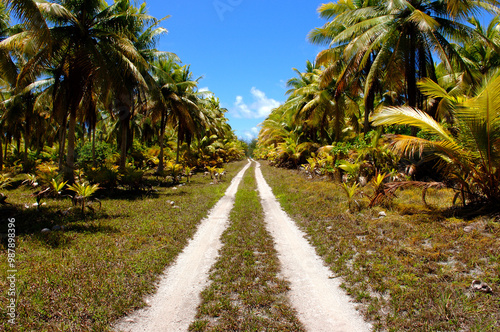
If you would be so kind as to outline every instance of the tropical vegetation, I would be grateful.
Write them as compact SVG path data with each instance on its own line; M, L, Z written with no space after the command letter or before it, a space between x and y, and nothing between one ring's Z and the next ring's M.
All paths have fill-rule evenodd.
M114 321L145 304L143 297L154 290L155 280L188 243L204 215L222 196L243 162L227 164L248 155L269 161L261 168L284 208L294 218L349 293L376 330L401 331L461 330L494 331L499 329L498 291L473 289L475 284L489 284L498 289L500 265L498 246L500 210L500 3L495 0L339 0L321 5L317 10L326 23L308 33L309 41L325 48L287 83L287 99L262 122L258 139L250 144L237 140L218 97L199 88L200 79L177 55L157 49L158 41L167 33L168 17L156 18L142 5L129 0L4 0L0 5L0 215L16 221L18 326L5 325L5 330L111 330ZM191 330L228 329L303 329L285 298L288 285L280 276L276 254L264 224L254 180L248 173L239 191L219 259L211 272L212 283L205 291ZM245 302L231 301L240 289L227 280L251 281L253 293L243 294ZM7 259L0 260L0 285L7 290ZM0 246L7 248L2 223ZM258 252L260 265L253 264ZM8 302L4 291L0 301Z
M294 68L296 76L288 81L288 99L271 113L262 124L255 153L258 158L267 159L274 165L302 169L312 177L319 175L349 183L350 197L354 196L355 184L366 185L373 178L386 173L383 182L402 182L379 188L379 194L390 196L396 189L414 185L428 187L421 182L437 181L457 192L452 202L467 206L482 204L498 206L500 188L498 180L499 166L497 155L500 148L498 102L499 72L498 53L500 44L498 38L500 6L496 1L358 1L340 0L322 5L318 8L319 15L328 21L324 26L313 29L309 34L310 42L328 46L318 54L314 62L307 61L304 73ZM489 24L483 18L490 18Z
M157 42L167 31L162 25L168 17L158 19L147 13L146 2L139 6L128 0L115 1L112 5L102 0L83 1L75 0L47 2L27 0L11 0L0 6L0 151L0 168L12 178L21 173L44 176L44 169L57 167L54 178L60 173L69 186L83 178L101 186L115 187L138 172L150 171L165 176L166 164L176 164L169 169L192 167L205 172L205 166L221 166L226 162L244 157L246 144L238 140L228 123L218 99L209 92L198 92L199 79L193 78L189 65L183 65L175 54L155 49ZM10 15L14 15L19 24L13 25Z

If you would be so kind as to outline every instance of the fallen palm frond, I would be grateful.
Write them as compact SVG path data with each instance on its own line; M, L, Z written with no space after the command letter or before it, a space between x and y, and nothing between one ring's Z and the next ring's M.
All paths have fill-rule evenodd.
M382 203L386 200L389 200L395 197L395 192L399 189L414 187L423 189L422 193L422 197L423 203L427 206L429 206L426 201L427 190L431 188L438 189L447 188L446 184L439 182L433 182L411 181L405 181L401 182L393 182L381 185L374 195L369 204L369 208Z

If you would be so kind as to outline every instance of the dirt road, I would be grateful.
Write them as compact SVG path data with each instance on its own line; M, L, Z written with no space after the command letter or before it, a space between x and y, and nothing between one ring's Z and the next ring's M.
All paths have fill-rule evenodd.
M298 317L309 331L316 332L326 331L331 332L352 332L371 331L371 326L362 319L350 299L340 287L339 280L330 278L331 272L323 263L294 222L283 212L262 175L258 162L255 174L268 229L274 239L282 267L282 275L291 282L289 295L292 303L298 313ZM159 284L157 293L147 300L149 306L121 320L115 327L119 331L147 332L164 331L187 331L190 324L194 319L197 307L200 302L200 293L208 284L209 270L216 260L221 245L220 238L228 224L228 216L233 206L237 188L245 172L250 165L249 162L233 180L224 197L218 202L209 215L201 224L193 239L179 256L174 265L167 269Z
M331 278L332 273L325 265L305 238L303 233L289 217L285 214L276 200L270 188L262 175L259 164L256 165L256 179L268 229L274 239L276 248L282 267L282 275L291 283L289 295L293 307L297 310L299 319L305 326L308 331L321 332L358 332L371 330L371 325L365 322L356 310L350 299L340 287L340 281Z
M115 327L116 331L139 332L160 332L187 331L196 314L196 309L200 302L200 293L207 286L210 267L215 263L221 244L220 238L227 226L229 214L233 206L238 186L250 163L248 163L237 175L232 181L224 196L214 207L207 218L202 221L195 235L183 252L179 255L175 263L166 270L159 284L156 294L147 300L148 306L121 320Z

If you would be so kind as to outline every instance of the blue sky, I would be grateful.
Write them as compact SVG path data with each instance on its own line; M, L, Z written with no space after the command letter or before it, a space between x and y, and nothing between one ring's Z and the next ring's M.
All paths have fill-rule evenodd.
M292 67L304 71L306 60L313 60L322 47L310 44L307 40L307 35L312 29L323 25L326 22L318 17L317 9L323 1L305 1L301 0L283 1L243 0L192 0L176 1L146 0L148 13L158 18L170 15L169 19L163 22L162 26L170 32L161 38L157 49L176 53L184 64L190 64L195 77L203 76L198 88L207 88L220 98L222 106L230 110L226 115L232 128L241 139L248 140L258 135L258 124L264 120L272 109L286 100L286 81L295 76Z

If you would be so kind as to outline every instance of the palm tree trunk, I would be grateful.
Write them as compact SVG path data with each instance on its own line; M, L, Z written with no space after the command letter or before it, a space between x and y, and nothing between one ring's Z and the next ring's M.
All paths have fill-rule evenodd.
M3 153L2 144L2 137L0 137L0 171L4 170L3 169L3 155L2 151Z
M179 123L178 128L177 143L176 160L176 164L180 163L179 162L180 147L181 133L181 128Z
M374 107L374 101L375 93L374 88L370 89L365 103L364 121L363 130L364 135L365 137L370 130L371 130L370 120L370 115L373 111Z
M164 167L163 159L164 155L164 143L165 123L165 112L162 111L160 125L160 138L159 136L160 152L158 158L159 158L159 162L157 170L157 173L161 173L163 171Z
M412 30L408 35L409 42L409 46L407 54L407 59L405 69L405 73L407 85L407 90L408 106L412 107L416 107L417 103L417 86L416 67L415 69L416 61L416 53L415 55L416 49L414 35Z
M118 103L117 107L119 115L120 121L121 131L120 154L120 163L119 167L121 171L125 170L128 144L128 138L129 124L132 116L133 106L133 99L131 93L128 91L123 91L118 97Z
M30 129L29 129L31 125L29 119L26 119L26 126L24 138L24 144L23 163L23 172L28 172L28 147L29 143Z
M340 141L341 135L341 126L340 115L340 111L338 108L338 104L336 101L335 106L335 119L334 123L335 137L335 141L338 142Z
M64 167L63 166L64 153L65 149L66 135L66 124L67 118L68 117L64 116L62 124L60 128L59 141L59 162L58 166L59 168L59 172L62 172Z
M95 127L92 131L92 150L93 166L95 167L97 166L95 150L95 132L96 130Z
M7 159L7 155L9 142L8 138L6 136L5 141L4 155L3 159L5 160Z
M74 172L75 150L75 141L76 119L76 111L71 110L69 118L68 135L67 133L68 143L67 150L66 165L64 173L65 180L69 183L74 183Z
M119 166L122 171L125 170L126 165L127 147L127 145L128 123L130 118L129 115L121 120L121 141L120 166Z
M407 85L407 98L408 106L415 108L417 105L417 90L416 63L416 47L415 42L414 27L409 27L410 31L407 36L409 44L407 55L407 60L405 63L405 73ZM411 131L412 136L416 136L417 132L417 128L412 126Z
M368 135L367 134L371 129L370 120L369 122L370 115L373 111L374 109L375 91L375 86L376 82L377 81L373 82L371 87L368 92L368 94L365 100L364 124L363 126L364 136ZM367 73L369 72L372 65L372 54L370 54L370 55L365 68Z

